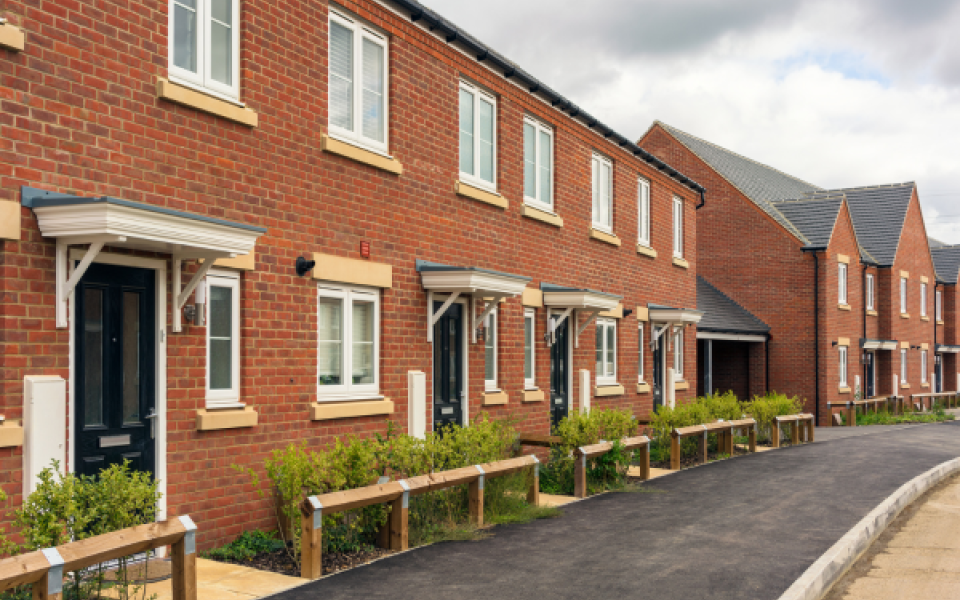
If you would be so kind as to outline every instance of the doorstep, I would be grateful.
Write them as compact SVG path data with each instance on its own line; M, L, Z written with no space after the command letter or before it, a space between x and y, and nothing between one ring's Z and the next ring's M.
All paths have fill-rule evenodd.
M263 597L307 583L310 580L260 570L238 565L197 558L197 599L202 600L250 600ZM173 600L170 579L156 583L148 584L146 592L147 599L156 593L156 600Z

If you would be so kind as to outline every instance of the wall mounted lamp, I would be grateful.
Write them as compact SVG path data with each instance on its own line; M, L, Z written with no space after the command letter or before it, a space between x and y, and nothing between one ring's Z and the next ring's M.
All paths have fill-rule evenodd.
M303 256L299 256L296 260L295 267L297 275L301 277L305 276L307 272L311 271L315 266L315 260L306 260Z

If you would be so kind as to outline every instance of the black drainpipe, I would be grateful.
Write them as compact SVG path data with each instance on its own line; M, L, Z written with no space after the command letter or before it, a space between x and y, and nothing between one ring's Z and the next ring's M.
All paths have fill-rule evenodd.
M705 204L705 190L702 188L699 189L700 198L700 202L695 208L695 210L698 210L702 208Z
M814 293L814 299L815 311L814 316L815 338L815 384L816 388L815 395L815 414L816 422L819 426L820 420L820 390L819 385L820 381L819 372L820 361L819 350L820 335L819 326L819 260L817 256L817 252L822 251L826 251L827 247L805 247L802 251L811 253L814 258L814 274L815 278Z
M770 380L770 345L769 347L771 337L769 333L766 335L765 348L765 352L766 356L765 363L765 392L768 393L770 392L769 380Z
M863 262L862 281L862 313L863 333L862 338L867 339L867 305L866 301L867 297L867 271L868 265ZM866 371L866 362L865 357L866 351L861 347L860 351L861 355L861 364L862 390L866 390L867 386ZM876 374L876 365L874 362L874 374ZM876 286L876 278L875 280L875 288Z

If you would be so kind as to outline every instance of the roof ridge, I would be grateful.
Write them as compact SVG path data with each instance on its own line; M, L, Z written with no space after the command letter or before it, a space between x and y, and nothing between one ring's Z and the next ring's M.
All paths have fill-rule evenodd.
M816 185L766 164L740 154L729 149L694 135L656 119L655 123L672 130L681 133L713 147L733 155L737 157L770 170L809 186L824 190L821 186Z
M861 186L829 189L823 189L818 192L807 192L806 195L815 195L832 192L839 192L860 191L874 189L905 187L916 187L916 181L908 181L908 182L885 184L881 184Z
M832 200L846 200L846 195L842 193L837 194L802 198L767 201L775 205L780 204L793 203L820 202Z

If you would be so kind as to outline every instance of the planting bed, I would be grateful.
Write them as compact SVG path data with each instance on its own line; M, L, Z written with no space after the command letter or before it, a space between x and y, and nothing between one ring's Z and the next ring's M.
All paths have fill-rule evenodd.
M286 549L281 548L273 551L259 553L251 558L238 560L208 557L219 562L229 563L295 577L301 576L299 570ZM390 554L392 551L376 548L363 551L334 553L323 553L323 576L361 565Z
M690 467L702 464L698 455L693 454L681 456L681 469ZM652 459L650 464L651 468L665 469L669 470L671 468L669 454L665 460L653 461ZM723 459L720 457L729 458L729 455L721 455L714 451L708 451L708 462L711 462ZM744 455L750 454L749 450L734 445L734 457Z

